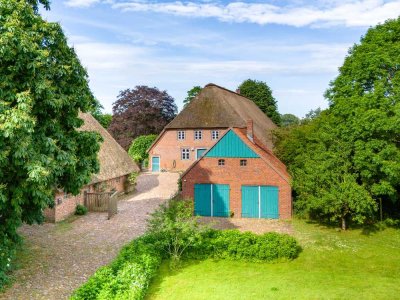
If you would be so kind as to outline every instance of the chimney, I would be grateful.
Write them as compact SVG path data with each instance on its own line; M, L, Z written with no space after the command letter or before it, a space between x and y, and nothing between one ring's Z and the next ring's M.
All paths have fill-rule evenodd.
M253 121L252 119L248 119L246 124L247 126L247 136L253 143Z
M238 89L240 88L236 89L236 93L239 94L240 94L240 89Z

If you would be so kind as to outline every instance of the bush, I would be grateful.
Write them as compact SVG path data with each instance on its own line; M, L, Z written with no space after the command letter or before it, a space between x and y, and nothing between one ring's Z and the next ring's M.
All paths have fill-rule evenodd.
M185 251L191 246L193 246L202 239L202 232L205 227L197 222L197 218L193 217L193 201L189 200L177 200L173 199L162 205L151 215L151 217L148 222L149 232L157 237L156 244L164 253L168 257L172 259L172 264L176 265Z
M84 205L78 204L76 207L75 214L78 215L86 215L88 211L88 210Z
M138 137L133 140L131 145L129 148L128 153L133 160L139 164L140 164L146 159L148 159L148 155L147 150L151 145L157 137L157 135L152 134L150 135L143 135Z
M301 249L296 239L286 234L280 234L271 232L259 235L249 232L241 232L237 230L226 230L222 231L210 229L203 236L203 240L188 251L187 258L213 258L252 261L265 261L270 262L276 260L291 260L297 257Z
M83 285L74 292L71 299L75 300L82 299L88 300L93 299L143 299L146 293L151 280L157 272L162 260L161 251L154 246L155 238L148 234L134 240L123 248L115 260L110 265L101 268Z
M19 244L19 242L15 242L11 239L5 234L1 233L2 237L0 240L0 292L9 281L7 274L12 268L12 263L14 260L16 253L16 248Z

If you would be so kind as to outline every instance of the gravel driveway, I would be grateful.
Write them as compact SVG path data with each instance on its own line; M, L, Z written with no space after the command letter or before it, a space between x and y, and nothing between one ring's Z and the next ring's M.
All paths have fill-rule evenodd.
M0 299L67 299L71 292L79 286L100 267L110 262L117 254L122 246L134 238L144 233L148 214L154 210L158 205L177 191L177 182L179 175L175 173L143 173L138 178L137 191L134 195L126 197L118 203L118 214L108 221L106 213L93 213L65 222L54 224L47 223L43 225L23 226L20 231L21 235L25 237L26 245L28 249L24 255L24 267L14 272L15 282L4 294L0 294Z

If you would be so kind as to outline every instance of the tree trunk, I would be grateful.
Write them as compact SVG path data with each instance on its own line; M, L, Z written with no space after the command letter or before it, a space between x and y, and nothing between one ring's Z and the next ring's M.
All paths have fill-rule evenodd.
M341 228L342 230L346 230L347 228L346 219L347 218L343 217L341 219Z

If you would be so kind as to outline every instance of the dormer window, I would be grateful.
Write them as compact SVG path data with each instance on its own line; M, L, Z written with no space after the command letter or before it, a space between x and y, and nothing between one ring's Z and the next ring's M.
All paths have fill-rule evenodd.
M197 140L201 140L202 138L202 131L200 130L195 130L194 133L194 139Z
M178 140L185 140L185 131L178 131L177 136L178 134Z
M218 130L214 130L211 132L212 140L218 140L219 138L219 132Z

